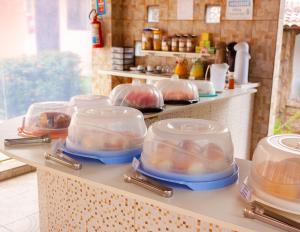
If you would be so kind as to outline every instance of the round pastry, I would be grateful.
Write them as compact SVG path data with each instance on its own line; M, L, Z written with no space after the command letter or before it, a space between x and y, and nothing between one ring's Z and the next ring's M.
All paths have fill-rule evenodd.
M194 96L193 93L187 91L173 90L168 90L163 93L164 100L169 101L173 100L174 101L186 100L186 101L190 100L194 100Z
M173 100L178 102L183 101L198 101L199 99L197 86L191 81L189 80L185 80L179 79L175 77L171 77L173 78L161 80L156 83L155 86L162 92L164 100L169 102L170 104Z
M63 113L53 112L44 112L39 115L38 123L37 127L41 128L41 129L45 128L46 129L63 129L68 127L70 123L71 119L72 118L68 115Z
M161 110L164 105L163 97L161 92L154 86L149 84L143 84L134 82L133 84L121 84L115 87L111 93L110 96L111 101L114 106L125 106L135 108L141 110L141 111L150 109L157 110Z
M157 107L158 104L159 106L158 100L158 96L154 95L156 94L150 91L143 91L136 89L131 91L126 95L126 96L124 100L126 103L126 105L131 107L138 108L153 108Z

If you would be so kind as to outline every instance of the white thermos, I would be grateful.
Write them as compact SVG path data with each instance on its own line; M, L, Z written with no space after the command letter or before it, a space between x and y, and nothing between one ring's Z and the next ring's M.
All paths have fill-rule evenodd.
M236 51L235 66L234 73L235 79L238 84L247 84L248 82L249 65L249 61L251 58L251 57L249 53L249 46L247 42L240 42L234 46L234 48Z

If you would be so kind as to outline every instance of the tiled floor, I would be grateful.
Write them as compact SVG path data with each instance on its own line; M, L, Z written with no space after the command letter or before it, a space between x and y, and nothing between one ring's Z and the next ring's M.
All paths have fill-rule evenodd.
M39 223L38 216L39 218L38 207L38 201L37 184L36 173L34 172L1 182L0 183L0 232L39 232Z

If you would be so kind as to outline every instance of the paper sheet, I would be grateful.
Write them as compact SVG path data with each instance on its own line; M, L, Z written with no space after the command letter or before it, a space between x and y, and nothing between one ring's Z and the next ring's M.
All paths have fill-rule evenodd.
M253 0L227 0L226 15L226 19L229 20L251 20L253 17Z
M193 20L193 10L194 0L177 0L177 19L180 20Z

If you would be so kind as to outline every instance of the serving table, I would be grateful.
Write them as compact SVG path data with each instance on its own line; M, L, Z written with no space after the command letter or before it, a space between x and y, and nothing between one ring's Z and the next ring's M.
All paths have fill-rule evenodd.
M279 231L273 227L255 220L243 218L243 209L246 205L239 196L239 186L249 171L250 161L236 159L240 169L239 181L231 186L221 189L212 191L196 192L184 189L175 189L173 198L164 198L137 186L123 182L123 174L130 173L132 169L130 164L106 166L99 163L89 162L82 162L82 169L76 171L44 159L44 152L51 152L51 144L10 147L4 147L4 138L16 138L16 128L22 123L22 118L14 118L0 125L0 151L6 155L33 166L37 168L37 172L41 231L99 231L103 232L140 231L219 231Z

